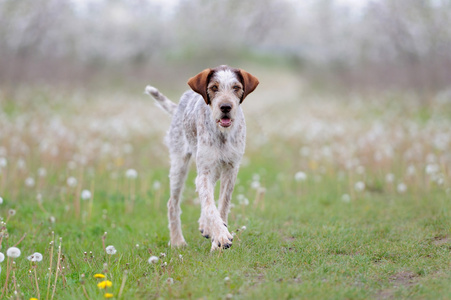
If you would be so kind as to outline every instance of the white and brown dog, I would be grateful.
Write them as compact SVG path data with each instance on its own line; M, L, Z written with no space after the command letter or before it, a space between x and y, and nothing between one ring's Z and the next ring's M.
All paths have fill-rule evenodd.
M239 167L245 148L246 128L244 116L240 105L249 93L253 92L259 83L258 79L244 70L232 68L224 65L211 69L207 69L189 79L188 84L192 90L183 94L178 105L168 99L155 88L150 86L146 86L146 93L154 97L159 105L167 112L173 116L171 125L166 140L169 149L171 163L170 176L170 198L168 202L168 212L171 246L176 247L186 245L181 228L180 213L180 200L191 157L195 155L197 168L196 188L201 202L201 215L199 221L199 229L203 236L212 240L211 250L231 247L233 238L227 227L227 221L230 203ZM216 207L214 197L214 186L219 179L221 183L218 208Z

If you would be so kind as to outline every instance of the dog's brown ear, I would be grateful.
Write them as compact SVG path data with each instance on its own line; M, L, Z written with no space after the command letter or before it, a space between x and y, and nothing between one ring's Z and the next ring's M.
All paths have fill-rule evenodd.
M240 69L239 71L243 79L244 91L243 98L242 96L241 103L247 95L254 91L257 86L259 83L258 79L256 77L245 71Z
M188 81L188 85L192 88L191 89L202 96L207 104L208 106L210 103L207 93L208 80L212 71L211 69L206 69L201 72L195 76L190 78Z

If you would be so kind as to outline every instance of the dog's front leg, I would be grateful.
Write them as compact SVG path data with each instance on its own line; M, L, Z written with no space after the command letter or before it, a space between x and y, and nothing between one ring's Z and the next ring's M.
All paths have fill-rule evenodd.
M229 232L226 225L223 221L217 208L216 207L214 199L214 182L213 177L209 171L199 172L196 180L196 186L201 203L201 216L199 220L199 229L204 237L212 239L212 245L211 249L212 251L219 248L229 248L232 244L233 237Z
M219 209L220 215L225 224L228 224L228 215L230 208L230 204L235 183L238 172L238 168L236 168L229 166L222 171L220 179L221 184L220 188L219 205Z

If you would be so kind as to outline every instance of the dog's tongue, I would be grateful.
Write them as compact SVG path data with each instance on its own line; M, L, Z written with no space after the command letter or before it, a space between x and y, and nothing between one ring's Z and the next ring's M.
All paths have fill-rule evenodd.
M227 118L222 118L220 121L221 126L225 127L229 127L231 124L231 119Z

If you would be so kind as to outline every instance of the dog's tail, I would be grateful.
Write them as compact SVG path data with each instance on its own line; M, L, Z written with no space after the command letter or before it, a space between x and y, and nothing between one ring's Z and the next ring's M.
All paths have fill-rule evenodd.
M154 87L148 85L145 89L145 93L153 97L157 102L156 102L158 106L159 106L165 111L171 115L173 115L176 108L177 108L177 104L176 104L170 100L157 89Z

